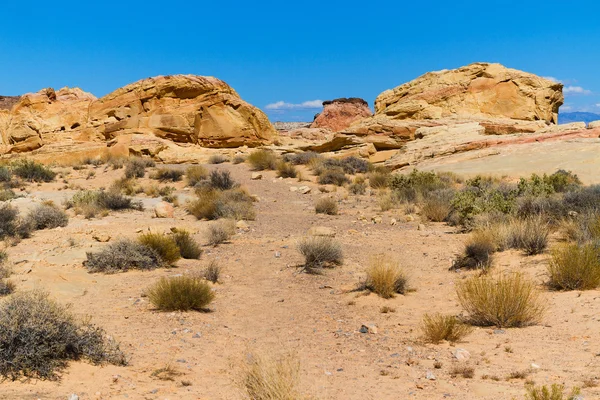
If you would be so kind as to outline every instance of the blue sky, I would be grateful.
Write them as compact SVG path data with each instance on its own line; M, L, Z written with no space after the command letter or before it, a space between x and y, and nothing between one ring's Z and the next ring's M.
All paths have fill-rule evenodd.
M371 104L379 93L408 81L428 71L457 67L477 61L499 62L507 66L554 78L565 83L566 104L560 111L588 111L600 113L600 25L594 21L600 13L600 5L592 1L499 1L493 2L436 0L407 2L304 1L300 2L234 1L107 1L99 2L33 0L28 2L6 2L0 10L0 95L17 95L47 87L77 86L100 97L128 83L150 76L182 73L215 76L232 85L244 99L266 111L272 120L310 120L319 110L319 101L340 97L362 97Z

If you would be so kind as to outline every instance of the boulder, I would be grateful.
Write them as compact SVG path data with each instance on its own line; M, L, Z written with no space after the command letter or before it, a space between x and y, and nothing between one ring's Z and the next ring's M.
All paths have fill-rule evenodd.
M329 101L323 102L323 110L314 120L310 127L313 128L326 128L332 131L337 132L341 131L347 128L353 123L361 119L372 116L372 112L365 100L358 98L339 98Z
M159 203L154 207L155 216L158 218L173 218L174 213L174 209L172 205L167 202L163 201Z
M375 101L375 114L395 119L429 120L452 117L465 118L506 118L529 121L544 121L548 123L558 123L558 109L563 103L562 84L528 73L505 67L499 64L475 63L455 70L445 70L428 73L412 81L380 94Z

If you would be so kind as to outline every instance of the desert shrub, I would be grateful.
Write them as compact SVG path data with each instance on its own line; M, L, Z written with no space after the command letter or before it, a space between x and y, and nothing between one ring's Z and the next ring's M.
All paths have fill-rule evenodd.
M53 205L45 204L40 204L30 211L26 218L27 223L29 223L34 230L50 229L67 226L69 219L67 214L62 210Z
M391 178L391 174L389 172L375 171L368 174L369 183L370 187L377 189L388 188Z
M393 191L397 192L397 196L404 201L414 202L421 197L425 196L430 192L437 190L444 189L450 186L446 181L441 179L436 173L413 170L409 175L393 174L389 180L389 186Z
M397 202L395 197L394 194L387 191L380 191L377 197L377 203L380 208L383 212L387 211L397 206Z
M366 185L364 177L360 176L356 176L352 184L350 184L348 188L349 192L355 195L362 195L366 193L366 191L367 185Z
M179 252L182 258L187 259L199 259L203 252L197 242L193 239L191 235L188 231L184 230L177 229L172 235L174 241L179 249Z
M298 174L298 172L294 165L291 164L284 161L281 161L277 163L277 175L278 177L287 178L296 178Z
M181 257L179 248L174 238L170 235L159 233L146 233L139 236L138 239L139 243L154 250L166 265L171 265L177 261Z
M122 194L112 191L99 191L97 199L97 204L102 208L112 210L121 210L128 209L143 210L143 204L139 201L135 201L131 198L122 195Z
M597 246L590 244L581 245L573 244L569 244L553 251L551 260L548 266L549 279L548 284L551 288L559 290L589 290L597 288L600 284L600 251Z
M208 173L206 169L201 166L197 165L195 166L191 166L187 168L185 173L187 180L187 186L195 186L199 183L207 179L208 177Z
M302 239L298 244L298 250L304 257L305 261L303 267L306 272L316 272L322 268L327 267L331 267L342 264L343 260L343 254L341 246L338 242L329 237L316 236Z
M517 204L516 213L519 218L523 219L542 216L549 221L555 223L559 220L567 215L569 210L566 208L561 195L554 195L552 196L525 196L517 199Z
M518 247L524 251L526 255L534 255L542 253L546 249L548 244L549 230L548 224L540 217L529 218L516 225L513 234L516 236L512 240Z
M7 201L16 198L17 196L13 190L9 189L0 189L0 201Z
M208 264L206 268L203 270L202 275L203 278L215 284L219 282L222 269L219 265L216 260L211 260Z
M219 154L214 154L209 157L208 162L210 164L221 164L229 161L229 160L226 156Z
M513 274L504 274L496 276L476 276L457 282L456 289L459 301L462 306L469 315L469 320L473 325L484 326L513 327L520 327L534 324L538 322L544 313L545 309L534 283L519 273Z
M187 211L199 219L207 219L212 220L222 218L228 218L250 220L255 220L255 213L253 205L254 199L244 190L240 188L224 191L212 190L203 188L196 191L197 199L192 201L187 204Z
M12 179L12 173L10 169L4 166L0 166L0 182L5 182L3 183L10 182Z
M158 309L164 311L188 311L193 310L200 311L205 310L214 298L215 294L207 283L195 277L185 276L178 276L169 278L162 278L146 292L151 303Z
M17 208L5 203L5 204L0 205L0 239L16 235L18 224L19 226L19 213Z
M225 171L213 170L210 174L210 186L215 189L220 190L228 190L233 188L237 186L237 183L232 179L229 171Z
M142 178L145 176L146 168L155 166L155 162L150 159L134 158L129 160L126 164L125 169L125 177L129 179L136 178Z
M114 180L111 185L109 188L109 191L113 191L121 193L128 195L132 195L137 193L140 191L140 187L135 184L135 180L124 177Z
M515 187L508 184L502 184L489 183L484 178L478 177L467 181L467 186L462 190L457 192L452 201L452 206L458 216L460 224L469 229L473 227L473 220L478 215L487 212L498 212L504 214L513 214L517 207L517 199L518 191Z
M583 213L594 212L600 210L600 185L593 185L585 187L578 190L567 192L564 195L563 200L566 208L570 211L574 211L578 213Z
M352 156L341 159L342 167L346 173L353 175L359 173L364 173L368 172L371 166L369 162L366 160Z
M14 283L10 281L5 279L1 279L0 282L0 296L5 296L10 294L14 292L15 288L15 284Z
M99 166L103 164L104 164L105 161L100 158L97 158L87 157L82 160L82 164L86 165Z
M554 191L560 193L564 192L573 191L581 187L582 183L576 174L575 174L570 171L560 169L551 175L544 179L553 187Z
M11 164L11 169L13 174L23 179L28 181L39 182L49 182L54 180L57 174L42 164L35 162L35 161L23 159L15 162Z
M237 155L232 159L232 163L237 165L238 164L244 163L246 161L246 157L242 155Z
M310 151L306 152L298 153L288 153L283 156L283 160L290 163L294 165L308 165L311 161L322 158L320 154Z
M540 386L530 385L526 385L526 390L527 392L525 398L527 400L574 400L578 399L581 392L578 387L573 388L570 393L566 393L563 385L556 384L552 384L549 389L546 385Z
M273 170L276 168L278 159L276 154L274 152L267 150L261 150L263 149L252 152L247 158L246 161L250 164L252 169L256 171L269 170Z
M455 316L437 313L432 315L425 314L421 326L424 338L426 342L437 344L444 340L454 343L460 341L472 331L472 327L463 323L462 321Z
M449 375L454 378L458 376L462 376L464 378L470 379L474 377L474 373L475 371L473 367L466 365L456 365L452 367L453 368L449 371Z
M329 198L322 198L318 200L315 204L315 209L316 213L331 215L337 215L338 211L338 205L336 200L328 197Z
M554 193L554 187L546 180L547 176L545 175L542 177L536 174L532 174L529 179L524 178L520 178L518 185L518 192L519 196L547 196Z
M472 233L465 245L464 254L454 263L453 268L479 269L486 270L490 268L492 263L493 254L497 249L497 245L493 237L489 231L480 230Z
M278 358L272 357L260 357L256 355L251 355L244 364L240 384L245 394L245 398L252 400L297 400L302 398L297 388L299 380L300 365L296 357L291 354L287 354Z
M442 222L446 220L452 211L452 200L454 196L454 191L450 189L444 190L437 190L429 193L425 199L422 209L422 212L425 217L431 221L436 222Z
M60 371L64 369L70 360L86 359L94 364L110 363L118 365L126 365L125 356L114 341L107 338L104 330L88 322L79 321L71 313L68 307L63 306L50 299L45 292L24 292L15 294L0 304L0 376L14 380L22 377L38 379L58 379Z
M333 184L338 186L342 186L345 184L350 182L343 169L339 168L335 168L331 169L326 169L319 175L317 180L319 184Z
M365 288L375 293L384 298L391 298L398 294L405 294L407 291L407 284L408 280L406 275L397 262L388 256L381 255L371 258L369 267L366 272Z
M207 243L212 246L216 246L225 242L229 240L235 233L235 225L232 220L222 220L211 224L207 229L206 234Z
M129 240L120 240L110 244L100 251L95 253L88 252L86 255L87 258L83 265L91 272L96 272L113 273L132 269L149 270L159 268L164 266L164 262L158 253L153 249L140 243Z
M176 169L166 168L159 168L152 177L153 178L158 180L162 182L168 181L175 182L182 180L182 176L184 175L184 171Z

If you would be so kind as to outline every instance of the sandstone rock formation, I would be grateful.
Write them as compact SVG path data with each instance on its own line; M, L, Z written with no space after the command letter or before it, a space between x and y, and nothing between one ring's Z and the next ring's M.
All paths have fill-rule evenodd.
M327 128L335 132L341 131L347 128L353 123L364 118L370 117L372 113L366 101L359 98L340 98L323 102L324 109L315 119L311 125L311 128Z
M3 110L9 110L18 102L19 98L18 96L0 96L0 111Z
M10 111L0 109L0 131L3 153L31 151L49 144L74 142L104 142L113 140L122 135L140 135L160 138L171 142L217 148L245 146L253 147L271 142L277 134L264 113L241 99L237 93L224 82L215 78L185 75L152 77L126 86L100 99L79 89L64 88L56 91L50 88L36 93L22 96Z

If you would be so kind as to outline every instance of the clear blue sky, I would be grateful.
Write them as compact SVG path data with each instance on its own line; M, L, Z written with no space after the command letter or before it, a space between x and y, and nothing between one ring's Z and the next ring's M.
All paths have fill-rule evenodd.
M128 83L150 76L181 73L216 76L233 86L243 98L266 111L272 120L310 120L319 109L314 107L315 101L341 97L362 97L372 104L378 93L408 81L428 71L457 67L477 61L499 62L507 66L562 80L569 89L566 101L566 109L600 112L600 5L594 1L451 1L443 0L370 2L305 0L301 2L231 1L145 1L109 0L101 1L6 1L0 9L0 95L17 95L47 87L77 86L100 97Z

